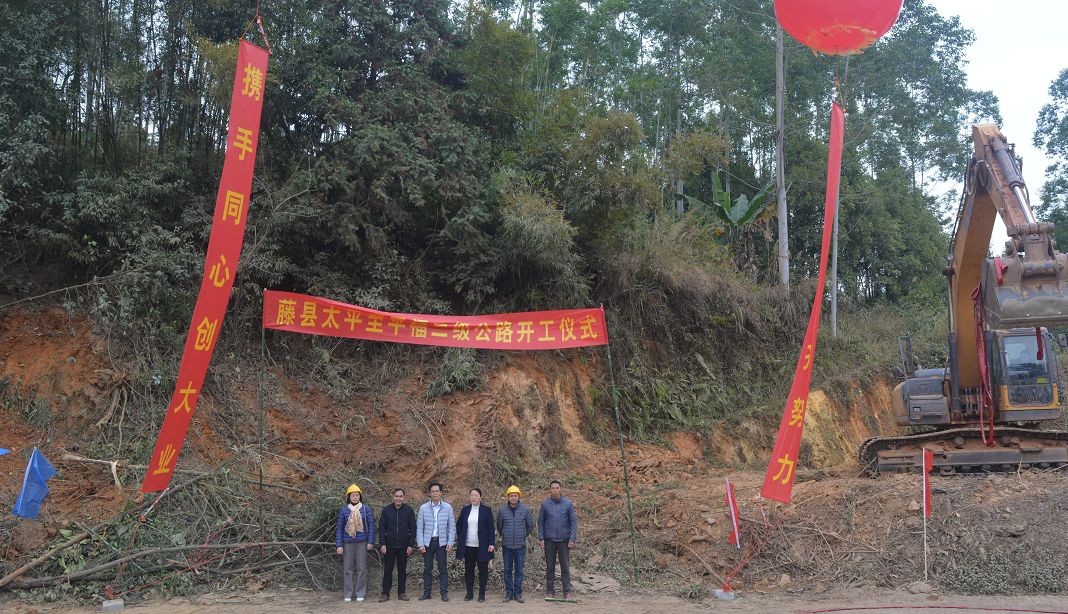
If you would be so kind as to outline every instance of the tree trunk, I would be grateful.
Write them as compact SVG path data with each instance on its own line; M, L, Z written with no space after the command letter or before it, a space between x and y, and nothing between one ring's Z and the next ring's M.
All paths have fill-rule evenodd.
M685 190L685 179L681 174L676 177L675 188L675 208L677 215L682 216L685 212L684 194ZM680 139L682 134L681 111L681 105L677 108L676 131L676 140Z

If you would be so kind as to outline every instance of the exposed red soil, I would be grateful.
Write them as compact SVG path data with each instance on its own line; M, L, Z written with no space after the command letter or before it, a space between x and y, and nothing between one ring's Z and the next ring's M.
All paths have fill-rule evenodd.
M363 389L342 396L279 365L268 370L264 395L266 454L264 469L267 480L309 491L341 470L344 481L361 481L373 502L381 502L394 484L419 492L431 478L446 482L446 500L462 505L468 486L480 485L493 502L517 474L529 502L540 500L549 476L561 478L580 511L583 547L575 556L580 569L626 579L630 552L623 474L613 419L591 408L603 365L588 353L573 351L550 357L517 354L495 362L481 389L428 399L425 392L432 370L415 368L387 388ZM119 404L130 378L108 358L105 342L92 334L90 322L58 310L0 315L0 380L5 386L0 413L0 444L17 452L0 459L0 502L10 506L17 494L28 449L38 445L59 469L39 522L19 521L0 545L0 559L9 564L23 558L74 522L91 523L110 517L136 496L140 473L125 471L123 492L116 488L107 466L63 462L64 451L87 453L86 444L98 436L97 423ZM805 427L815 466L800 470L794 505L758 565L749 566L735 584L770 594L822 589L839 583L899 587L917 575L917 520L907 507L916 494L909 475L875 480L856 477L851 452L862 437L891 428L882 414L890 389L878 384L840 405L817 391ZM736 482L747 539L759 539L779 513L757 497L773 426L746 421L704 433L668 433L663 445L626 443L638 540L652 573L676 586L689 584L708 591L740 555L727 545L722 502L724 475ZM230 390L208 389L197 409L179 467L210 469L258 441L257 380L238 364L218 358L212 368L219 380L232 382ZM996 480L947 482L945 494L935 497L966 521L977 508L997 520L1041 524L1064 481L1046 476L1020 476L1013 484L1034 501L1026 513L998 511L1009 506ZM953 553L951 543L972 529L948 526L935 543L944 553ZM288 489L274 498L281 504L298 504L308 496ZM1050 540L1049 534L1033 530L1023 539ZM33 414L33 403L47 405L48 416ZM1004 539L995 526L985 544ZM126 463L143 464L147 458L125 458ZM783 584L784 571L795 577Z

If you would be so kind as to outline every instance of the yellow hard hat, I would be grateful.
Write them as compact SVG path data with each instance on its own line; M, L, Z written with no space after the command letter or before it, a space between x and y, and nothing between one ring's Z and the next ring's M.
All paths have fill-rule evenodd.
M511 485L507 490L506 492L506 496L512 494L517 494L521 496L522 494L521 490L515 485Z
M345 491L345 496L347 497L354 492L362 494L362 490L359 486L355 484L351 484Z

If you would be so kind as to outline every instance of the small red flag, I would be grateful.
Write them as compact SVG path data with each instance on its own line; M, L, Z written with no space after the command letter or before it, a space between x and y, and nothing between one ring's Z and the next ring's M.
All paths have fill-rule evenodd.
M739 515L737 505L733 491L733 485L730 483L729 478L725 478L726 482L726 504L729 510L731 520L730 535L729 533L728 543L737 546L740 550L740 530Z
M922 494L923 498L923 505L922 510L925 518L932 516L931 503L931 497L929 473L933 468L933 452L923 447L922 451L923 459L922 484L923 490Z

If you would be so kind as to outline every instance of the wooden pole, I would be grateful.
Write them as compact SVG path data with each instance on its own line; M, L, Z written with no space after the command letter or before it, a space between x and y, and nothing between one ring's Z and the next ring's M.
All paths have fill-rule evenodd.
M637 570L636 537L633 519L631 490L629 480L629 473L625 455L625 450L618 399L618 394L615 381L610 344L606 343L607 360L613 399L615 418L619 440L621 460L622 464L627 505L627 514L630 536L632 556L632 581L637 582Z
M259 481L258 496L261 538L260 555L260 564L263 565L264 550L262 545L265 541L264 512L264 498L263 494L264 482L264 472L263 468L264 448L265 414L263 399L264 378L266 366L266 328L261 325L261 352L257 391L257 401L259 413L258 436L259 441L258 458L258 477Z
M929 505L928 501L930 488L929 475L927 468L927 458L928 454L925 447L921 449L921 463L922 469L921 486L921 496L922 500L921 511L923 526L924 550L924 582L928 582L928 549L927 520L929 509Z

